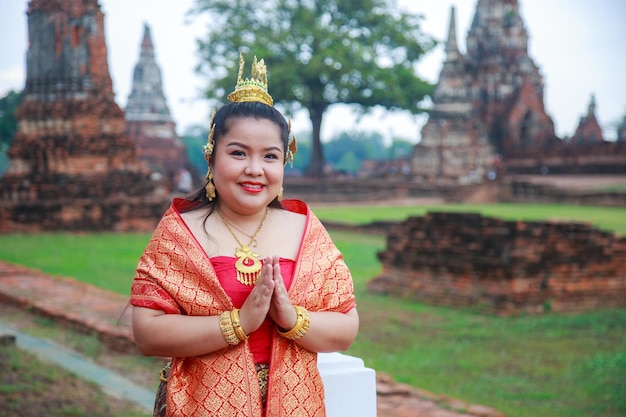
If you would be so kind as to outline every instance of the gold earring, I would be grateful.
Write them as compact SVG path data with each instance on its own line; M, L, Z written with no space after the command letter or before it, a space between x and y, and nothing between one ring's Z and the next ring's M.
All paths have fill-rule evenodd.
M209 202L216 198L216 190L215 186L213 182L213 175L209 167L209 173L208 171L207 177L208 181L205 187L205 194Z
M283 187L281 187L277 196L277 200L280 201L283 199Z

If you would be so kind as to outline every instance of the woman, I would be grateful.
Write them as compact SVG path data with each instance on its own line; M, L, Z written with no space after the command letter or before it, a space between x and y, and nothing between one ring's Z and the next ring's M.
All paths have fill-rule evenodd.
M173 357L167 381L165 414L175 416L324 416L324 391L317 367L317 353L345 350L351 345L358 331L358 319L350 273L340 253L319 221L302 201L281 201L285 164L295 151L295 138L289 143L289 125L275 108L268 93L264 62L254 59L251 79L241 80L244 62L241 58L236 90L229 95L230 102L214 114L205 154L209 167L206 187L188 199L176 199L161 220L139 262L131 296L134 335L139 351L148 356Z

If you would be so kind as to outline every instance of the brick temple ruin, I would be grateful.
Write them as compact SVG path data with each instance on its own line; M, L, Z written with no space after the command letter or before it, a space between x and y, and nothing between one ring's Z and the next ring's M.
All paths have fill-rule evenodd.
M422 217L412 217L401 223L392 226L387 236L387 247L377 255L383 266L381 274L368 282L368 291L398 296L431 304L459 307L469 306L501 315L540 314L551 312L575 312L626 305L626 238L596 229L585 223L535 222L507 221L471 213L430 213Z
M97 0L30 0L27 11L29 38L26 82L22 102L16 112L18 129L9 152L10 166L0 181L0 232L59 230L151 230L167 206L168 199L150 178L150 171L138 158L135 145L127 135L124 113L115 102L108 66L104 27L104 17Z
M544 106L544 81L538 67L528 53L529 36L520 12L518 0L478 0L473 20L466 39L467 53L461 54L457 42L455 9L451 9L450 24L445 49L445 58L433 96L433 106L427 122L422 129L422 141L415 146L411 162L413 176L421 180L456 183L481 182L490 171L496 172L505 169L507 173L530 174L548 173L563 174L626 174L626 117L615 142L605 141L595 114L596 103L593 94L586 116L582 117L573 137L561 139L556 136L553 123Z
M194 185L199 186L200 180L195 168L189 162L186 149L176 132L176 124L171 115L163 90L161 70L156 61L156 56L150 28L147 24L144 24L144 32L140 47L140 57L134 68L132 87L125 109L125 115L128 136L133 140L137 148L139 159L145 163L153 174L169 192L189 192Z

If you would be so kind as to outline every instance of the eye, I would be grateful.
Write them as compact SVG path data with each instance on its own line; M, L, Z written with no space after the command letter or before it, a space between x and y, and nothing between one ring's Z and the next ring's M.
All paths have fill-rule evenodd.
M230 153L231 156L240 157L245 157L246 155L244 151L242 150L232 150Z
M275 153L269 153L265 155L266 159L270 159L274 160L279 159L279 156Z

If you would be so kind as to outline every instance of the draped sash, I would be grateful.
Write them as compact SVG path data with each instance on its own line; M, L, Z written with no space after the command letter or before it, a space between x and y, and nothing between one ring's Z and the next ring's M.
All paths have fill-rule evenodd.
M139 261L131 292L131 305L159 309L171 314L215 316L234 307L232 302L221 286L206 253L188 228L180 215L183 200L176 198L157 226L149 243ZM256 372L252 355L247 341L216 352L196 357L173 358L168 384L167 416L259 417L263 415ZM306 215L307 221L294 272L294 277L289 293L292 303L306 308L310 311L333 311L345 313L355 306L352 278L340 252L335 246L322 224L303 202L296 200L284 200L283 205L287 210ZM302 348L296 343L279 336L275 330L273 334L266 415L274 417L325 416L323 383L317 369L317 354Z

